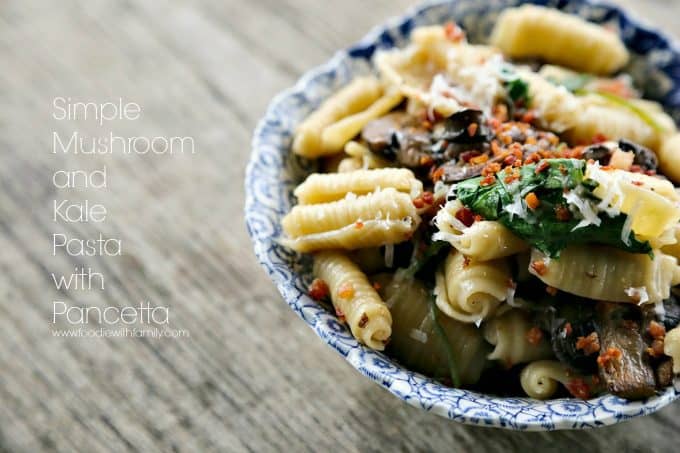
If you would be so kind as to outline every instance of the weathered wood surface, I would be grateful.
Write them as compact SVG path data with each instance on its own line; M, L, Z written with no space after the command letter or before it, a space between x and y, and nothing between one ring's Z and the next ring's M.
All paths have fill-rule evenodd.
M252 129L271 96L294 82L307 69L326 60L338 48L354 42L373 25L403 11L410 1L216 0L33 2L4 1L0 9L0 139L3 157L0 176L0 451L220 451L457 451L565 451L673 451L680 428L680 405L675 404L650 417L591 432L521 433L461 426L404 404L358 374L325 345L286 306L255 260L243 224L243 177ZM171 328L188 330L191 338L59 338L51 336L52 302L59 299L75 306L120 307L146 301L169 308ZM197 152L194 156L80 156L51 154L53 131L66 134L75 130L87 134L194 136ZM120 98L142 105L142 118L99 127L93 121L67 122L52 119L54 96L99 102ZM123 241L123 257L71 257L62 252L52 257L52 233L88 238L101 234ZM104 203L110 212L105 222L84 224L52 221L52 202L64 198ZM107 165L108 189L56 190L50 178L57 169L96 169ZM67 274L83 264L105 275L105 290L57 291L49 273ZM679 1L640 1L627 0L640 14L678 36Z

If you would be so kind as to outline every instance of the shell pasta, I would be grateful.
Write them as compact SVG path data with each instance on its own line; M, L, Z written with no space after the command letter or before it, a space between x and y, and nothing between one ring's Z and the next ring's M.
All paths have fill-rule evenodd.
M443 268L436 275L436 297L437 305L446 315L463 322L479 322L491 315L494 311L507 296L511 277L510 270L507 262L503 260L480 262L474 261L459 252L452 251L443 264Z
M536 340L532 340L530 334L533 328L526 313L516 309L512 309L493 319L484 326L484 335L488 342L495 347L488 357L491 360L498 360L503 366L511 367L517 364L548 358L553 354L548 343L542 335Z
M455 217L456 211L462 207L459 202L448 203L437 213L436 220L438 232L434 234L433 239L448 242L462 254L477 261L487 261L510 256L529 249L528 244L513 234L499 222L491 221L478 221L468 227L462 224ZM455 227L459 226L460 230Z
M317 172L308 175L293 191L297 202L283 218L277 243L299 253L313 253L314 264L309 296L326 307L329 301L358 343L382 351L406 367L443 383L496 394L520 393L539 400L569 395L583 399L609 392L622 398L641 399L669 386L680 370L680 188L680 137L673 119L658 102L642 98L648 87L627 74L629 53L617 32L563 12L533 5L504 9L486 42L469 43L465 30L454 23L414 28L404 48L377 49L372 57L375 76L358 77L330 97L296 127L291 152L318 161Z
M392 340L389 345L389 352L410 368L429 375L444 376L448 375L446 349L450 348L458 369L460 379L463 384L475 384L487 364L486 356L491 349L484 339L481 330L472 325L459 322L442 314L435 321L428 291L424 284L416 280L404 278L399 273L393 277L385 276L378 279L382 286L381 291L393 317L393 331ZM439 337L435 327L436 322L440 323L446 335L446 339Z
M529 397L542 400L551 398L558 390L559 384L566 385L573 381L575 377L574 372L562 363L554 360L541 360L530 363L522 371L520 377L520 381L522 388Z

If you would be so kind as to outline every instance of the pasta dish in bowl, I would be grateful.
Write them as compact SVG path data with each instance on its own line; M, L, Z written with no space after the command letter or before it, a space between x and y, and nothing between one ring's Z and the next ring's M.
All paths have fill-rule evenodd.
M329 65L304 77L295 89L274 101L254 140L255 155L247 173L247 222L260 259L291 306L328 342L364 373L410 403L465 422L525 429L583 428L602 425L654 411L676 398L680 365L680 291L680 196L674 184L680 182L680 136L673 117L680 105L680 82L655 71L655 90L637 75L648 61L624 38L635 26L619 10L578 1L561 5L586 18L600 13L599 25L576 15L532 4L489 6L479 15L479 1L429 4L387 28L379 29L347 53L339 53ZM679 57L662 37L657 37L678 64ZM281 200L271 193L279 186L286 193ZM332 73L335 83L323 80Z

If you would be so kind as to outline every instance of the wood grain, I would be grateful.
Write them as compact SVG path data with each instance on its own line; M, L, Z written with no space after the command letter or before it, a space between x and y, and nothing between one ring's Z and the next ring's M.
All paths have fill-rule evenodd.
M243 175L253 127L273 95L293 83L305 70L328 59L336 49L356 41L372 26L402 11L411 3L405 0L342 1L286 0L106 1L58 2L8 1L0 9L0 142L4 156L0 171L0 451L401 451L474 450L486 451L545 450L672 451L678 442L680 406L676 404L650 417L591 432L519 433L460 425L410 407L355 372L290 311L255 260L243 224ZM74 306L120 307L145 301L170 308L170 328L187 330L191 338L59 338L51 335L52 300L63 300ZM122 136L194 136L198 153L187 156L80 156L51 154L53 131L67 135L74 130L88 136L114 131ZM57 95L102 102L120 97L143 106L140 120L114 122L104 129L91 121L65 122L52 119L52 99ZM56 232L84 238L103 236L122 240L124 254L119 257L74 257L60 252L52 256L52 235ZM64 198L104 203L110 212L105 222L85 224L52 221L52 200ZM106 165L109 178L107 190L57 190L50 180L58 169L98 169ZM89 266L106 276L104 291L57 291L49 273L68 274L77 266ZM680 3L657 0L641 3L622 2L676 35Z

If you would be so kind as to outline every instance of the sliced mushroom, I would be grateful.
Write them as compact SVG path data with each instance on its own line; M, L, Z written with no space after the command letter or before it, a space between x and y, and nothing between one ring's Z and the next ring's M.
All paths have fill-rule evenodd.
M497 156L481 164L471 164L460 161L457 162L452 160L442 165L443 172L442 181L446 183L452 183L461 181L475 177L480 176L484 167L490 163L502 161L502 156Z
M471 109L467 109L455 113L446 119L435 129L434 134L435 138L441 140L445 140L450 143L477 143L489 140L490 133L485 120L483 112Z
M402 128L407 120L408 116L405 112L393 112L374 120L370 121L363 129L361 133L361 137L368 145L373 152L380 152L384 150L392 144L394 139L394 134Z
M567 364L577 370L587 374L594 373L597 369L596 354L586 354L583 349L576 348L580 338L586 338L596 332L596 327L593 320L581 319L559 319L553 324L553 328L551 332L551 345L556 357L562 362Z
M641 145L637 144L625 139L621 139L618 143L619 148L624 151L632 151L635 155L633 162L634 165L638 165L644 170L651 170L656 171L658 166L658 159L653 151Z
M673 370L673 363L671 358L665 360L657 367L656 372L657 385L661 388L666 387L672 384L674 375Z
M596 310L599 327L600 355L598 362L600 376L610 392L621 397L631 399L639 399L651 396L655 393L655 379L654 372L648 361L645 353L646 346L640 331L640 313L635 311L636 307L632 307L628 304L622 304L603 302L598 302Z
M662 319L667 332L671 330L680 324L680 302L678 299L678 293L680 290L680 288L675 287L671 290L671 294L669 298L663 301L664 314Z
M587 147L583 151L581 158L585 160L589 160L591 159L598 162L602 165L607 165L611 157L613 150L603 144L596 144Z
M362 136L372 151L380 153L388 158L395 159L401 164L407 167L412 168L431 165L434 160L430 152L431 142L431 135L429 131L421 126L416 118L404 112L394 112L370 122L362 130Z

